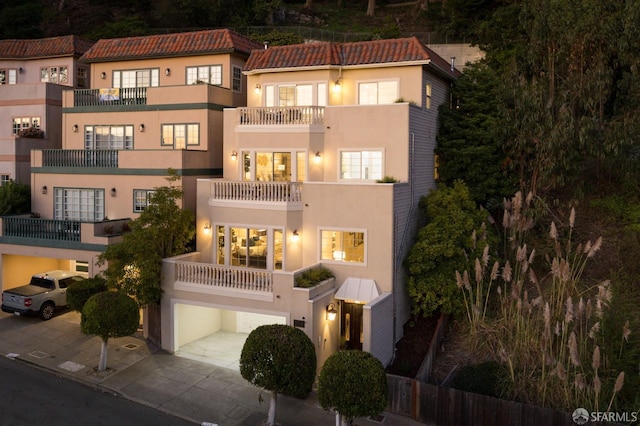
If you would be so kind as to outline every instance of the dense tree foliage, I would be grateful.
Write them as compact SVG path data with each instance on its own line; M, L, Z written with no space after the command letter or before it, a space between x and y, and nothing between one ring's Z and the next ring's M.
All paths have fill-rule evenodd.
M482 61L466 67L464 73L454 84L452 89L453 109L446 105L440 106L440 126L437 138L438 146L436 151L439 158L438 174L440 182L450 186L457 180L463 180L466 185L473 200L489 209L501 204L503 198L511 196L517 188L516 183L507 169L508 163L506 156L497 137L497 128L500 120L496 105L499 99L499 76L486 62Z
M40 1L34 0L18 2L2 0L0 3L0 39L20 39L39 38L44 36L44 32L40 29L40 25L43 19L43 9Z
M128 336L136 332L139 325L139 309L136 301L122 292L118 291L105 291L94 295L87 300L82 310L81 323L81 329L83 333L99 336L102 340L102 345L98 371L105 371L107 362L107 349L108 339Z
M478 209L472 199L466 186L460 181L455 181L452 187L442 185L421 200L420 206L426 216L427 224L419 232L415 243L405 261L409 276L407 288L412 302L412 308L415 314L421 314L427 317L439 310L444 313L461 314L464 308L462 295L457 286L455 278L455 271L468 269L473 258L479 257L487 243L487 233L484 225L488 215L486 211ZM477 235L474 230L482 230L482 235Z
M124 234L122 242L108 246L106 250L99 258L99 265L108 264L104 274L110 288L120 289L134 298L143 307L150 303L159 303L162 294L161 281L162 259L187 252L195 234L193 213L179 206L178 201L182 199L183 192L180 186L155 187L147 207L138 218L129 222L131 232ZM180 178L170 171L169 183L171 184Z
M30 186L17 183L12 180L0 185L0 215L9 215L27 213L31 210L31 197Z
M384 367L380 361L368 352L352 350L346 351L334 352L324 363L318 381L318 396L320 404L325 410L336 410L343 418L343 424L351 424L352 420L358 417L375 416L383 412L387 405L387 380Z
M274 426L275 420L277 395L282 394L298 398L303 398L311 392L315 378L317 362L314 345L310 338L301 330L287 325L276 324L259 326L250 333L242 349L240 360L240 371L243 378L255 385L271 392L271 397L268 418L268 426Z

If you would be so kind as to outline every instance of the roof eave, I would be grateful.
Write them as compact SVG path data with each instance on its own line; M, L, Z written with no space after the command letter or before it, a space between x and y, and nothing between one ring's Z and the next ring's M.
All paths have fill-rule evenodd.
M425 66L431 64L431 60L419 60L415 61L392 62L384 63L357 64L353 65L336 65L334 64L330 65L312 66L292 67L270 68L258 68L242 72L246 75L250 75L266 73L272 73L296 71L307 71L331 69L356 69L379 68L393 67L412 66Z
M205 52L184 53L178 52L174 54L164 54L140 56L123 56L92 59L83 59L84 62L89 63L97 63L114 62L125 61L144 60L155 59L170 58L192 56L205 56L221 54L231 54L236 53L248 57L250 54L231 48L233 49L228 49Z

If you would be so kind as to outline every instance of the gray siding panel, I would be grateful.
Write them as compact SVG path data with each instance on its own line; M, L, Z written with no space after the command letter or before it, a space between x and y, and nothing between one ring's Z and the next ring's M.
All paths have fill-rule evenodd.
M386 366L390 364L392 360L395 348L395 342L393 342L393 295L390 293L384 293L366 305L363 311L364 330L369 332L365 335L363 349L375 356Z

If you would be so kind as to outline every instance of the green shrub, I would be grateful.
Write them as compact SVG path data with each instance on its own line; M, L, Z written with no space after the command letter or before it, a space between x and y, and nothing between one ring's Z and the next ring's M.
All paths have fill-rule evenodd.
M75 282L68 287L66 295L67 295L67 306L71 309L81 313L86 302L90 297L96 294L107 290L106 280L100 277L95 277L86 280Z
M328 269L321 267L306 270L295 278L296 286L302 288L309 288L314 286L325 280L329 279L334 277L334 274Z
M394 183L398 182L398 180L391 176L385 176L381 179L375 181L378 183Z

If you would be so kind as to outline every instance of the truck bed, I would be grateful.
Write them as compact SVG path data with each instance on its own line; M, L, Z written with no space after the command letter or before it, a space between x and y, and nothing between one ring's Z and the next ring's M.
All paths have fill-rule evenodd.
M39 294L45 293L50 290L42 287L31 285L24 286L18 287L11 289L5 290L4 293L6 294L10 294L28 297L33 296Z

